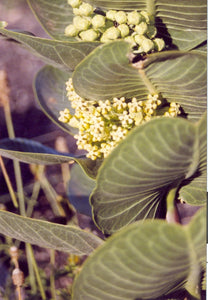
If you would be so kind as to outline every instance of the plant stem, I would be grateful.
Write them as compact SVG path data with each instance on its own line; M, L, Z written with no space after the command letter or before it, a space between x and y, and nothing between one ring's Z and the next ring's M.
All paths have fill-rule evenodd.
M52 249L50 251L50 259L51 269L50 280L50 284L51 294L52 300L56 300L55 282L54 274L55 266L55 251L56 250Z
M166 215L166 219L168 223L180 223L179 217L178 213L177 208L175 205L175 199L178 188L178 186L173 188L168 192L167 198L166 196L167 211Z
M7 187L9 191L10 196L12 200L13 204L16 208L18 208L18 204L15 193L13 188L9 177L2 158L0 155L0 165L5 181L6 181Z
M42 300L46 300L46 296L45 293L41 280L37 265L34 255L32 247L30 244L26 244L28 245L28 251L30 254L30 258L31 256L32 263L35 273L38 285L40 290Z
M146 0L146 9L149 14L153 16L155 16L156 11L155 10L155 0Z
M28 243L26 243L26 254L29 259L27 260L28 264L29 275L29 279L32 293L35 294L37 293L37 288L35 279L35 275L33 267L32 258L31 254L30 253L30 247Z
M143 68L139 68L138 71L141 77L149 92L149 93L153 95L154 94L158 94L157 90L155 88L150 81L146 75L144 70ZM136 64L135 65L136 67Z
M12 119L10 107L10 96L9 98L10 90L8 84L7 76L5 71L0 71L0 89L1 105L3 106L4 110L7 129L9 138L15 138L15 134ZM14 160L13 161L13 162L15 177L17 188L17 195L18 193L19 202L20 214L24 216L26 215L25 208L24 198L24 194L22 180L20 165L18 161Z

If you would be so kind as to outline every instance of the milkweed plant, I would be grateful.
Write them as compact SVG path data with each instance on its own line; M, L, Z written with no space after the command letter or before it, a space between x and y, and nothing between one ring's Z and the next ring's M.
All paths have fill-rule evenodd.
M21 44L48 63L38 73L34 82L34 91L38 101L46 115L65 131L74 136L78 150L77 154L62 153L33 141L19 138L0 140L0 155L28 163L53 164L75 161L71 171L68 194L71 201L77 211L91 216L96 226L103 234L103 238L74 226L57 224L17 215L6 211L0 211L0 232L25 242L74 254L88 256L75 278L69 299L106 299L203 299L205 294L206 174L206 0L150 0L126 1L90 0L85 2L80 0L28 0L29 6L50 38L41 38L28 33L25 27L22 32L9 30L2 19L0 32L3 37ZM177 208L179 202L200 207L188 224L182 224ZM82 199L74 190L74 184L82 195Z

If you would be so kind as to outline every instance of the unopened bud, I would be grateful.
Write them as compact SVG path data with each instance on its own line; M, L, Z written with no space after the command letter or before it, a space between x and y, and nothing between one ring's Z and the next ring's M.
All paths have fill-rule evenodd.
M115 16L115 20L118 24L122 24L127 22L127 16L125 12L123 11L120 11L116 12Z
M95 29L105 26L105 17L101 15L95 15L92 19L92 25Z
M6 21L0 21L0 28L5 28L8 24Z
M117 27L120 31L121 35L121 37L125 37L129 35L129 29L128 25L124 24L122 24Z
M147 32L148 28L147 24L145 22L141 22L140 24L135 26L134 31L141 35L145 34Z
M110 20L115 21L115 16L117 12L118 11L113 10L109 10L108 12L107 10L106 17L106 18Z
M141 47L145 53L146 53L154 49L154 44L150 39L146 39L142 42Z
M19 268L15 268L12 273L12 276L13 284L17 286L22 286L24 282L24 274Z
M73 23L77 30L81 31L86 30L88 29L91 23L89 20L89 19L79 16L76 16L75 18L74 16Z
M143 35L134 35L134 39L137 44L140 45L142 44L145 39L148 39Z
M79 0L68 0L68 4L72 6L74 8L79 7L80 6L82 2Z
M160 51L164 49L165 47L165 43L163 39L159 38L155 38L153 41L155 45L155 50Z
M93 12L94 9L93 8L89 3L83 3L79 6L79 10L82 16L90 16Z
M129 12L127 15L128 24L131 25L137 25L141 22L142 16L141 18L141 14L140 14L136 11L132 11L134 12Z
M143 20L144 21L149 24L151 23L151 25L154 21L154 17L150 15L145 11L142 11L140 12Z
M79 32L76 27L72 24L68 25L65 29L65 35L68 36L72 37L77 36Z
M124 38L124 42L125 41L131 44L132 46L132 47L136 45L135 41L133 36L131 35L132 36L128 36Z
M105 39L113 40L117 39L120 35L120 32L118 28L114 27L111 27L109 28L105 31L103 35Z
M148 25L148 29L146 33L147 37L151 39L155 37L157 33L157 30L155 26L154 25L150 25L149 27Z
M93 29L88 29L90 30L82 31L79 35L83 41L95 41L98 37L99 36L97 32Z

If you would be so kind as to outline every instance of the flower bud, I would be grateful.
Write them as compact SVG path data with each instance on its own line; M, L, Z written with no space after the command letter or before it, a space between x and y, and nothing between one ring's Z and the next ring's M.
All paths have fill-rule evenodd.
M147 37L152 39L153 38L156 36L157 32L157 30L155 26L154 25L150 25L149 27L148 25L148 29L146 33Z
M97 32L93 29L88 29L90 30L82 31L79 35L83 41L95 41L98 37L99 36Z
M87 30L89 27L91 23L89 20L89 19L79 16L77 16L73 18L73 23L76 29L80 31Z
M106 17L106 18L110 20L115 21L115 16L117 12L118 11L113 10L109 10L108 12L107 10Z
M124 38L124 42L125 41L131 44L132 47L136 45L135 41L133 36L131 35L132 36L128 36Z
M68 4L72 6L74 8L79 7L80 6L82 2L79 0L68 0Z
M144 35L134 35L134 39L137 44L140 45L141 45L144 40L147 39Z
M77 36L79 32L73 24L68 25L65 29L65 35L68 36L73 37Z
M79 8L79 10L81 14L81 16L88 16L92 14L94 9L93 8L89 3L82 3Z
M95 15L92 19L92 26L97 29L98 28L105 26L105 17L101 15Z
M104 35L106 39L113 40L117 39L120 35L120 32L118 28L114 27L111 27L109 28L105 31L103 35Z
M118 11L117 13L116 11L115 17L115 21L120 24L126 23L127 21L127 16L125 12L123 11Z
M134 31L141 35L145 34L147 32L148 28L147 24L145 22L141 22L140 24L135 26Z
M134 12L129 12L127 15L127 20L129 25L138 25L141 21L141 14L140 14L136 11L132 11Z
M141 47L145 53L146 53L154 49L154 43L149 39L144 39L141 45Z
M154 24L154 16L149 15L146 11L142 11L140 12L142 17L142 21L143 21L149 24Z
M155 50L160 51L164 49L165 47L165 43L163 39L159 38L156 38L153 40L155 47L154 46Z
M125 37L129 35L129 29L128 25L124 24L121 24L117 27L120 31L121 37Z

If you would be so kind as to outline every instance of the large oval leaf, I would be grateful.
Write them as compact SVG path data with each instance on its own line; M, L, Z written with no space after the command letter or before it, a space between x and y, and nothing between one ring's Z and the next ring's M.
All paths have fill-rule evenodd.
M195 205L205 205L207 200L207 122L206 113L200 121L197 127L198 129L199 138L200 154L200 160L198 168L197 174L191 178L188 179L184 182L182 187L179 192L179 196L181 200L188 203L188 204Z
M75 42L52 40L43 38L39 38L31 35L4 29L0 29L0 33L19 42L32 52L34 54L42 59L48 63L65 70L73 70L79 62L80 62L95 48L101 43L97 42Z
M73 18L72 7L68 4L66 0L52 0L54 1L46 0L27 0L28 3L30 7L43 27L49 35L56 39L63 40L70 40L64 34L64 30L67 25L71 23Z
M138 127L130 132L127 136L112 152L106 159L98 172L97 185L91 196L91 202L93 210L94 219L98 226L102 230L106 233L110 234L118 230L124 226L136 220L147 218L152 218L161 214L160 207L161 203L164 211L164 202L166 194L172 185L178 185L183 179L191 177L195 172L199 163L199 140L197 126L186 120L181 118L174 119L165 117L154 119Z
M89 203L89 198L92 191L95 186L95 181L84 174L83 170L81 169L79 165L75 164L71 168L70 172L71 176L68 187L68 194L70 202L75 208L77 212L90 216L91 216L91 207Z
M77 66L73 75L73 82L76 92L82 97L95 100L100 100L110 99L114 97L136 97L141 100L147 100L147 93L161 93L163 97L170 101L175 101L181 104L190 119L196 119L200 117L206 109L206 55L199 53L191 52L169 51L149 55L145 61L134 65L130 64L128 57L129 53L129 45L123 41L116 41L96 48L92 53Z
M80 273L76 279L73 288L73 300L83 299L116 300L153 299L162 297L173 291L185 286L190 293L199 299L199 292L195 292L199 287L201 277L202 265L205 261L206 257L206 223L205 210L198 213L191 224L187 227L174 224L169 224L162 220L146 221L143 223L137 222L127 227L111 237L86 260ZM196 270L195 274L191 273Z
M72 111L70 104L71 103L68 99L66 92L66 82L69 78L71 73L65 72L51 66L44 66L37 74L34 83L34 91L38 102L40 106L44 112L53 122L64 130L71 134L76 133L77 129L73 128L66 123L60 122L58 119L60 115L60 111L62 111L66 108L68 108Z
M206 20L207 2L204 0L191 0L193 1L185 0L139 0L127 1L129 0L119 1L115 0L111 1L107 0L88 0L86 1L96 6L107 9L128 10L147 10L151 14L155 15L155 23L159 33L159 35L165 39L166 43L181 50L188 50L192 49L207 39L206 28L207 27Z
M55 164L59 164L66 163L72 161L76 161L83 169L86 174L91 177L96 178L98 170L102 162L102 160L93 161L87 158L83 155L76 155L68 153L62 153L55 150L49 147L44 146L37 142L26 139L20 138L16 138L14 139L2 139L0 142L0 155L12 159L16 159L22 162L29 163L50 165Z
M66 226L40 220L23 217L9 212L0 211L0 233L25 242L37 245L42 247L55 249L61 251L68 252L72 254L81 255L88 255L96 248L101 244L102 244L102 240L96 236L90 233L80 229L74 226Z

